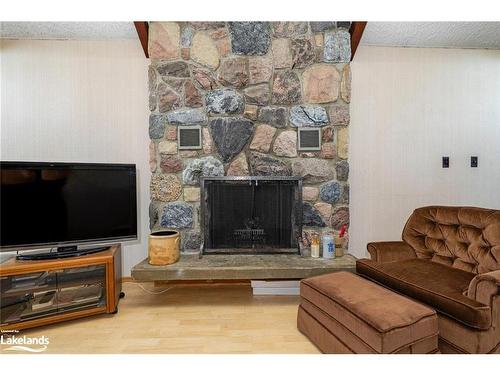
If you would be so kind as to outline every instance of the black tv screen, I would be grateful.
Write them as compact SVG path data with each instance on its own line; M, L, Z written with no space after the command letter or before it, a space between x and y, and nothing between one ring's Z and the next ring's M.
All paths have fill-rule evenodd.
M0 196L1 218L0 246L2 250L43 247L91 242L104 242L121 239L137 239L136 176L136 165L119 164L49 163L15 162L0 162L1 184Z

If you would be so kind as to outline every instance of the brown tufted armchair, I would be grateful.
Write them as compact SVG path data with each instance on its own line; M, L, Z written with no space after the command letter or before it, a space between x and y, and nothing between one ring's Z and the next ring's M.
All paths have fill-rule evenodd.
M356 268L358 273L395 291L406 295L434 308L438 312L439 336L439 346L442 353L500 353L500 210L465 207L453 207L431 206L416 209L410 217L403 230L402 241L369 243L367 247L372 259L362 259L357 262Z

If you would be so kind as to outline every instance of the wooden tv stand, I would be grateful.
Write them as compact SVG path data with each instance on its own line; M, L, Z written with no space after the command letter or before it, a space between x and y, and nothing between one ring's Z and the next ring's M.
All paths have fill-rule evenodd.
M116 313L119 299L124 296L121 292L121 244L111 245L109 249L101 252L83 256L63 259L32 261L21 261L14 258L0 264L0 289L1 293L0 316L0 330L20 330L54 323L104 313Z

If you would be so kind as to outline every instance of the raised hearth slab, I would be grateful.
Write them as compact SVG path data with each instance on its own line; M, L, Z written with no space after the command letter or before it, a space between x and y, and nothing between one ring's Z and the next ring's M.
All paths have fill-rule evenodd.
M299 279L339 271L347 271L354 272L356 258L348 254L335 259L309 258L304 258L294 254L258 255L205 255L200 258L196 255L183 254L178 262L168 266L156 266L150 265L147 258L133 267L131 273L133 278L138 281L189 280L251 279L256 280L281 279Z

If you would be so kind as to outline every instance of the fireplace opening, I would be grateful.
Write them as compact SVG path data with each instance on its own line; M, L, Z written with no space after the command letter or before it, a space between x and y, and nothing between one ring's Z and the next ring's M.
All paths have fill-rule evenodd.
M202 226L204 241L204 253L262 253L298 253L297 238L301 232L301 200L301 182L300 178L286 177L215 177L202 179L202 193L201 208Z

